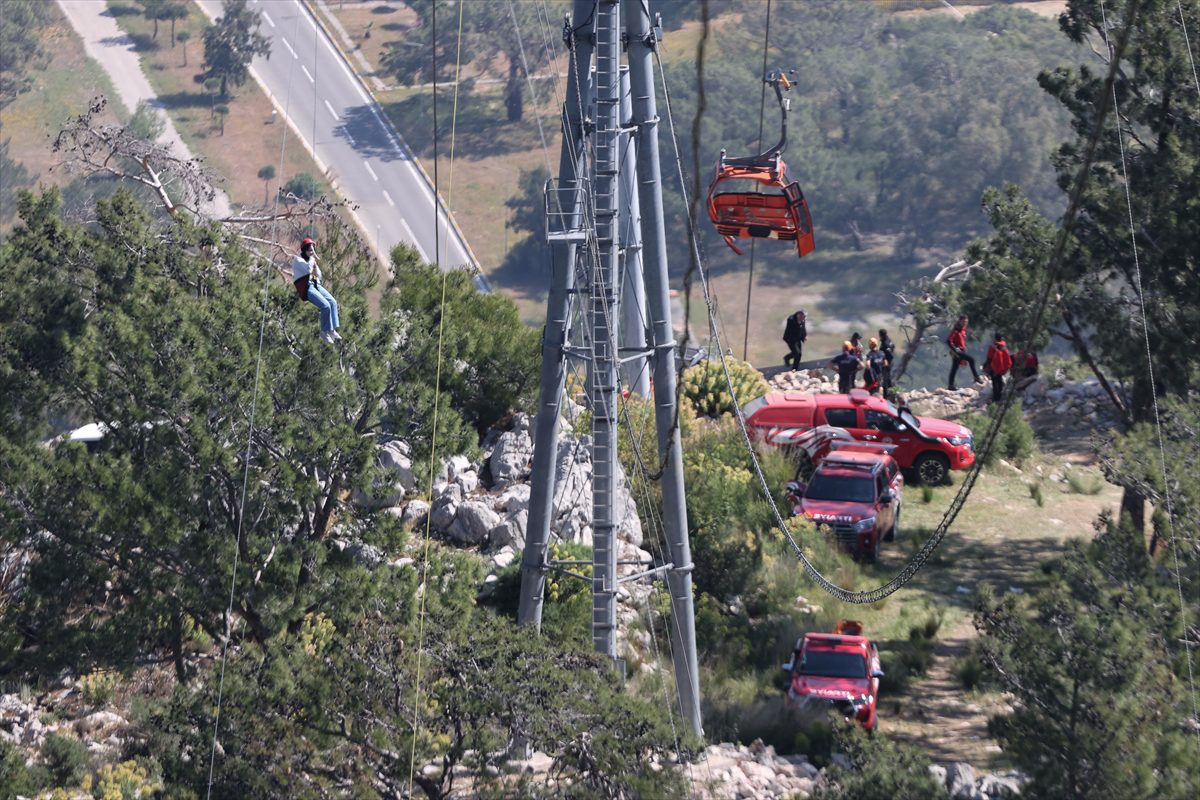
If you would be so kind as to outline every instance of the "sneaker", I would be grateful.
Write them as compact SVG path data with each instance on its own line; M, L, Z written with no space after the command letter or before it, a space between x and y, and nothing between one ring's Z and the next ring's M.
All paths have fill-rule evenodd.
M325 332L321 334L322 340L329 344L334 344L335 340L333 336L332 332Z
M331 332L333 340L338 342L342 341L341 335L335 330Z

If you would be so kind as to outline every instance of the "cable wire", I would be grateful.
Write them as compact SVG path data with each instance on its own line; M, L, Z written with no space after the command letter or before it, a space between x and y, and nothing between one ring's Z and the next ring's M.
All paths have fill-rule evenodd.
M244 470L235 540L234 558L231 573L228 606L225 616L225 634L222 648L217 700L215 707L206 792L206 798L211 799L215 773L215 761L219 735L219 728L229 647L232 636L232 618L244 525L245 505L247 493L262 367L262 357L269 296L269 285L273 269L264 269L264 276L254 382L249 420ZM284 119L289 119L291 90L295 69L296 58L289 67L287 90L285 94ZM283 175L285 161L288 125L282 125L279 164L279 176ZM274 205L274 219L272 225L272 240L277 242L280 193L277 192ZM296 16L296 30L299 30L300 15ZM314 50L314 70L316 59Z
M1183 592L1181 571L1175 532L1173 502L1168 472L1156 381L1142 278L1124 137L1115 81L1111 88L1114 122L1121 164L1131 250L1134 264L1135 288L1140 310L1146 358L1147 376L1151 392L1153 419L1159 453L1168 529L1184 635L1186 659L1193 719L1200 720L1200 706L1198 706L1191 645L1187 632L1187 606ZM1118 59L1112 52L1107 30L1108 26L1105 2L1101 0L1100 5L1105 44L1115 65ZM1196 728L1197 745L1200 746L1200 728Z
M446 298L449 272L441 270L439 205L435 198L440 198L439 177L439 150L437 94L438 84L437 61L437 2L431 4L432 73L433 91L432 100L433 144L435 260L434 264L442 273L437 342L437 351L429 465L429 486L433 487L437 462L437 437L444 350L444 331L446 315ZM422 545L422 563L420 573L418 611L418 626L414 682L413 725L409 764L408 795L412 797L415 779L417 741L420 737L423 721L420 703L425 629L425 603L428 591L432 515L427 515ZM453 172L461 65L464 3L459 3L454 92L451 127L450 170L451 177L446 200L447 214L451 208L453 184Z
M762 153L765 114L766 84L765 80L767 73L770 36L771 10L772 0L767 0L762 66L762 74L764 81L761 87L760 98L760 111L757 152ZM743 344L743 361L748 360L748 341L751 313L751 303L756 252L756 238L752 238L750 244L750 256L747 282L745 322ZM759 190L759 184L755 182L755 191Z

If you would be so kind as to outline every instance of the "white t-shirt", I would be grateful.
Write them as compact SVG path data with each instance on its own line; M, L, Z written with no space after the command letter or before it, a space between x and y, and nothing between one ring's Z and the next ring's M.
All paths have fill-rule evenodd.
M321 283L321 273L314 256L307 260L298 255L293 257L292 265L293 271L293 283L303 277L312 274L315 281L319 284Z

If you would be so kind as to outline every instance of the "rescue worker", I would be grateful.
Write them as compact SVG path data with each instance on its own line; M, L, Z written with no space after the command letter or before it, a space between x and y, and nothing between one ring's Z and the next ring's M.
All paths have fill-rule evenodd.
M849 393L852 387L861 363L859 358L855 356L852 343L845 340L842 345L842 352L830 361L830 366L838 372L838 392L844 394Z
M806 312L802 308L787 318L783 338L789 349L784 358L784 366L790 366L792 370L799 369L802 359L802 353L803 343L807 340L806 319Z
M1004 377L1013 366L1013 359L1001 334L996 331L993 342L986 353L985 362L985 370L991 377L993 391L992 396L992 403L998 403L1003 395Z
M865 367L863 375L864 387L871 395L878 394L883 381L886 359L881 349L879 340L872 337L869 341L869 349L865 358Z
M340 328L337 302L322 284L322 279L315 252L315 240L305 237L302 242L300 253L293 257L292 265L294 286L299 297L310 302L319 309L321 337L325 342L332 344L343 339L336 329Z
M856 331L852 335L849 340L852 346L852 351L855 356L856 357L861 360L863 358L862 337L860 333Z
M957 319L946 340L951 353L952 362L948 380L948 389L955 390L955 379L960 365L965 364L969 366L976 383L982 382L973 357L966 352L966 344L968 329L968 318L965 314Z
M1036 352L1032 348L1018 352L1014 359L1014 377L1017 381L1016 391L1022 391L1036 381L1039 371L1039 361Z
M887 330L882 328L878 330L879 338L879 348L883 355L885 360L881 386L883 396L887 397L892 388L892 383L891 379L895 350L895 344L888 334Z

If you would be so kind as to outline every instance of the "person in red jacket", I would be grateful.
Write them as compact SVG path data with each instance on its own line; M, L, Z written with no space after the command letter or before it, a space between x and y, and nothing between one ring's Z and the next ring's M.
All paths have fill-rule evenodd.
M1013 359L1001 334L996 332L992 343L987 352L985 360L985 370L991 377L993 391L992 402L999 402L1002 396L1004 384L1004 377L1009 371L1013 364Z
M952 362L948 380L948 388L954 391L956 375L960 365L965 364L969 366L976 384L981 381L974 358L966 352L966 345L968 326L968 319L967 315L962 315L957 320L947 338L946 342L951 352Z

